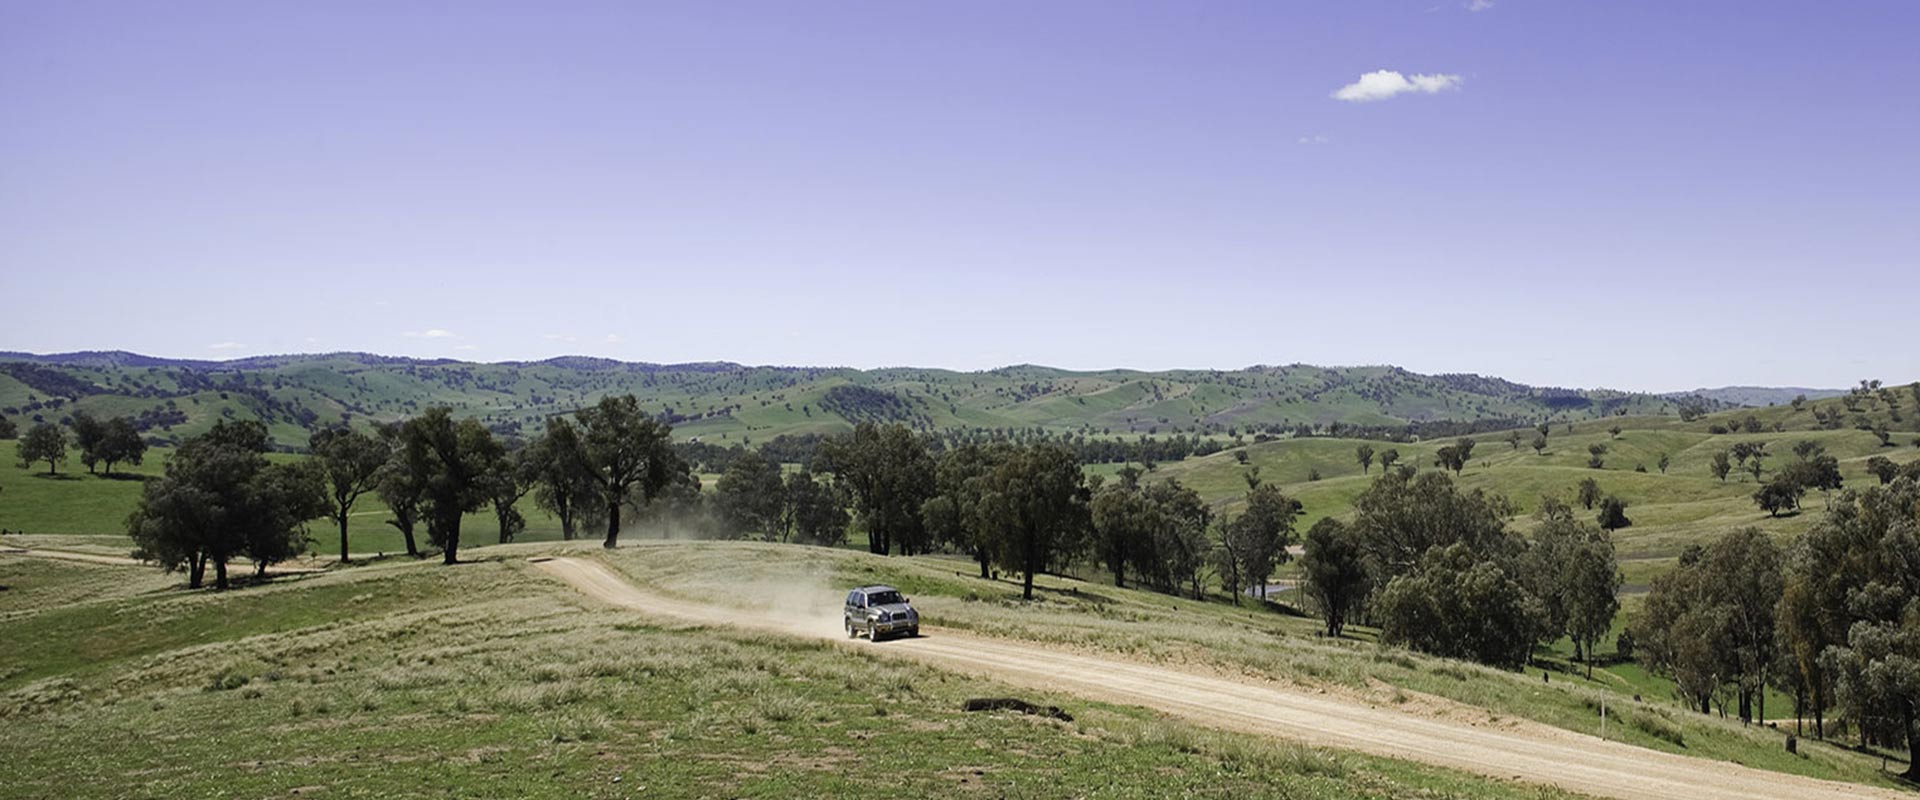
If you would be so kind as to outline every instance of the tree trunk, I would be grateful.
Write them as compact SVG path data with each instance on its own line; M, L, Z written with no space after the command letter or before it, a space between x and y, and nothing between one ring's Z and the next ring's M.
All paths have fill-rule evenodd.
M574 521L571 513L563 507L557 515L561 524L563 537L563 541L571 541L574 537Z
M205 564L206 560L203 555L197 554L190 557L189 570L189 589L201 589L204 584Z
M344 564L349 562L348 529L348 520L346 511L342 510L338 520L339 525L340 545L340 563Z
M417 546L415 535L414 526L411 521L403 525L397 526L400 530L403 536L408 555L417 559L422 556Z
M620 525L621 501L615 500L609 503L608 514L608 523L607 534L602 546L607 549L616 549Z
M215 557L214 562L216 570L216 589L223 591L229 589L229 584L227 576L227 563L225 558L221 557Z
M443 564L450 565L457 563L457 552L459 545L459 532L457 526L446 535L443 553Z
M1915 716L1913 707L1910 703L1903 713L1903 729L1907 738L1909 754L1909 767L1901 776L1909 780L1920 780L1920 731L1915 730Z
M1038 561L1037 543L1034 536L1030 534L1025 539L1023 550L1023 567L1024 571L1023 582L1023 599L1031 601L1033 595L1033 579L1035 571L1039 568Z
M980 567L980 577L983 579L990 579L990 565L987 552L984 547L976 547L975 551L975 555Z

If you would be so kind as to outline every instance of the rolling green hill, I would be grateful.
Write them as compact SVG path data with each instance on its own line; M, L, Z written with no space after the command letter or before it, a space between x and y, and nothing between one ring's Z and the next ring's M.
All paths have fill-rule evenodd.
M408 359L353 353L253 358L226 362L179 361L114 352L43 356L0 352L0 413L19 423L63 418L80 409L102 416L134 416L150 438L167 443L201 431L223 418L263 420L279 445L298 449L315 427L401 419L438 404L483 420L501 434L537 433L547 417L590 404L605 394L633 393L674 423L677 436L727 444L762 441L783 434L835 433L862 421L900 422L921 430L1034 429L1091 436L1286 433L1302 427L1392 427L1439 422L1573 422L1617 414L1656 415L1677 413L1676 398L1626 392L1532 387L1478 375L1422 375L1394 367L1261 366L1231 371L1196 370L1079 372L1036 366L1016 366L980 372L903 368L869 370L749 366L724 363L660 365L575 357L493 364Z

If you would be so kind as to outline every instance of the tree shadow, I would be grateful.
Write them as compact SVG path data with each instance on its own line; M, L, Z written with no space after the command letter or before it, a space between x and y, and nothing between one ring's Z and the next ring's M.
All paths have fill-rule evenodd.
M34 473L31 477L42 480L59 481L74 481L83 479L80 476L69 473Z
M104 480L121 481L130 481L143 482L152 479L152 476L136 473L121 472L123 473L105 473L94 476Z

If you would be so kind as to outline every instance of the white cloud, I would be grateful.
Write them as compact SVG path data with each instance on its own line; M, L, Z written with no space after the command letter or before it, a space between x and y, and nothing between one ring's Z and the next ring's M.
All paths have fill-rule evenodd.
M1464 7L1471 12L1477 13L1492 9L1495 5L1494 0L1469 0Z
M208 349L219 350L236 350L245 348L245 344L229 341L225 341L208 345Z
M479 349L477 345L467 344L453 346L455 347L451 348L456 351L473 351Z
M1301 145L1323 145L1331 142L1330 138L1322 134L1307 136L1302 136L1298 138L1297 143Z
M1463 79L1457 74L1417 74L1409 76L1390 70L1378 70L1364 74L1356 81L1340 88L1331 95L1334 99L1350 102L1372 102L1388 99L1401 94L1412 93L1432 94L1459 88Z
M406 331L403 335L412 338L447 339L458 338L457 334L447 330L435 328L424 331Z
M609 333L606 336L604 341L609 344L619 344L625 340L619 334Z

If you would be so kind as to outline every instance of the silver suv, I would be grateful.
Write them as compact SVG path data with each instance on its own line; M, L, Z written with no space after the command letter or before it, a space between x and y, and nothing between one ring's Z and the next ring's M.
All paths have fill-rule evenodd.
M849 638L858 637L863 631L871 641L877 641L882 635L897 634L919 636L919 617L905 596L891 586L875 585L856 589L847 594L844 610L844 624Z

